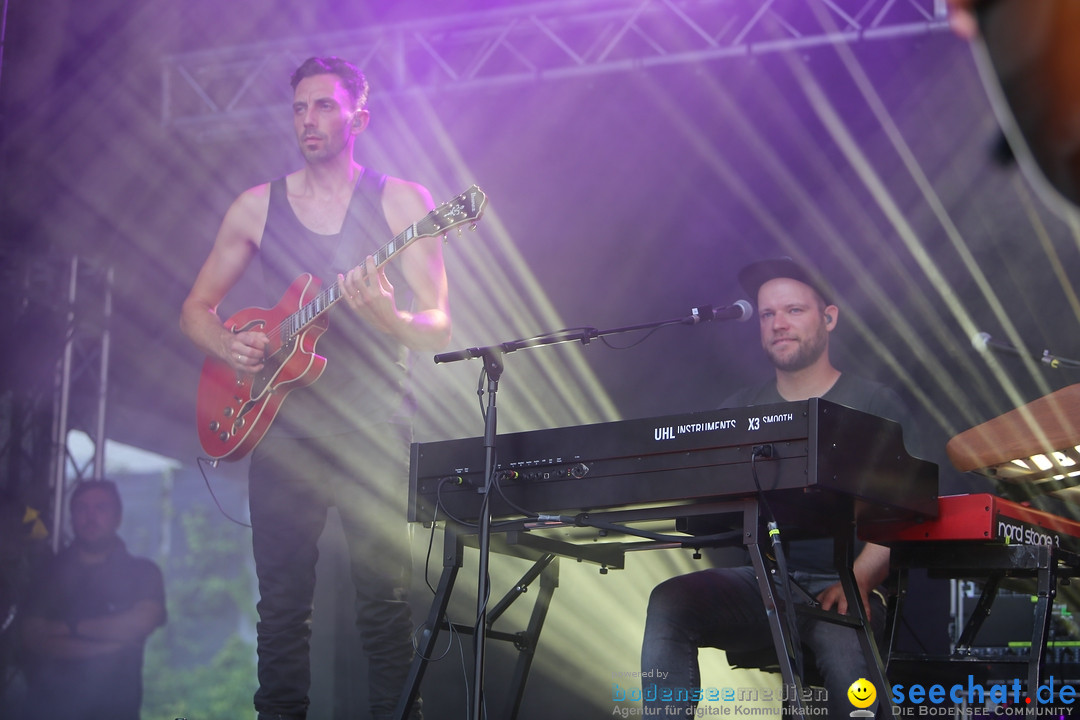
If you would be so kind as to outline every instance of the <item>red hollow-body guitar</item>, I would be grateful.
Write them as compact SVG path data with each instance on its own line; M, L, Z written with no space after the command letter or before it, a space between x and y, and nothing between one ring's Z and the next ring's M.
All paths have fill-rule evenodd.
M272 424L287 394L317 381L328 361L314 351L317 341L329 325L328 311L344 294L337 282L324 290L311 274L303 274L292 283L274 308L249 308L239 311L226 321L225 326L234 333L257 330L265 333L269 339L263 369L257 373L237 373L226 363L214 357L206 358L201 372L196 401L196 417L199 440L204 451L210 459L232 461L241 459L255 447ZM444 235L453 228L480 220L487 196L474 184L463 193L433 210L421 220L407 228L373 255L377 267L382 267L416 239Z

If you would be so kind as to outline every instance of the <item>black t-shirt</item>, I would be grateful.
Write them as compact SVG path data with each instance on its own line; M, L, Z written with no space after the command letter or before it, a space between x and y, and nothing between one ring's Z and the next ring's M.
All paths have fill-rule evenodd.
M831 389L820 397L825 400L894 421L901 425L905 447L909 455L921 457L921 447L916 425L910 413L897 393L881 383L844 373L838 379ZM785 545L789 569L824 574L834 573L832 540L823 539L793 542ZM786 402L777 390L775 379L760 385L747 387L735 393L723 403L723 407L741 407Z
M114 615L131 609L139 601L150 600L165 604L164 584L161 571L152 561L130 555L120 540L118 545L102 563L83 564L74 549L68 548L47 563L31 587L25 607L27 615L52 621L71 622ZM129 720L138 718L142 696L143 644L112 653L83 659L47 658L32 653L28 655L26 670L28 685L27 718L64 718L68 720Z

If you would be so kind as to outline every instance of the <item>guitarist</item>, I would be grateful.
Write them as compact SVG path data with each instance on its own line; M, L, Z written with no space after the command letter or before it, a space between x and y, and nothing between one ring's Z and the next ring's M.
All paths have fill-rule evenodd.
M309 58L292 74L294 128L305 163L298 171L243 192L227 210L211 250L181 310L181 329L202 351L229 364L239 374L263 370L268 337L261 329L233 332L225 327L215 310L245 271L260 272L268 307L276 304L291 282L307 271L327 285L339 281L346 297L330 313L330 327L319 340L317 352L328 360L319 381L291 393L250 459L249 496L254 556L260 592L258 607L258 689L253 699L259 720L305 718L310 680L309 644L318 542L330 504L338 508L350 553L358 610L357 622L369 662L369 694L373 718L391 716L412 660L410 611L405 598L411 572L405 515L410 419L414 403L407 386L408 350L436 351L448 345L451 331L447 284L439 238L420 238L379 270L370 254L435 207L428 190L417 184L378 174L353 160L354 141L368 127L367 81L356 67L338 58Z

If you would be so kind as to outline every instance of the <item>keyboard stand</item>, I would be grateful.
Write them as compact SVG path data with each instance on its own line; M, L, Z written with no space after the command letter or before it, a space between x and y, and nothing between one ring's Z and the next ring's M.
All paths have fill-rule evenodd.
M543 528L535 528L525 521L498 524L491 536L491 552L531 560L533 565L490 612L485 630L490 638L512 642L520 650L504 712L496 717L514 720L520 708L527 678L553 593L558 584L558 556L600 565L601 573L624 567L626 551L683 547L698 548L714 545L716 536L665 536L657 538L655 533L635 530L635 523L737 515L732 526L743 528L740 537L750 554L769 621L783 684L792 691L785 693L785 716L797 720L805 720L803 683L794 662L799 641L785 615L788 610L778 600L774 576L761 542L764 528L758 502L754 497L710 502L687 503L579 514L575 524L587 528L603 528L610 537L613 526L626 533L629 540L596 542L594 537L579 543L543 536ZM443 571L417 644L416 653L394 716L399 720L406 720L419 692L428 661L432 658L440 630L445 628L471 635L475 628L446 622L446 611L456 578L463 564L464 547L476 545L476 528L447 523L444 530ZM798 614L809 613L822 620L848 626L858 631L860 646L870 668L871 680L878 689L879 711L892 718L892 707L880 656L851 571L855 537L852 523L842 524L845 529L833 536L836 557L849 608L858 608L856 613L847 616L810 607L797 607ZM491 630L496 619L539 577L541 587L526 631L510 634Z

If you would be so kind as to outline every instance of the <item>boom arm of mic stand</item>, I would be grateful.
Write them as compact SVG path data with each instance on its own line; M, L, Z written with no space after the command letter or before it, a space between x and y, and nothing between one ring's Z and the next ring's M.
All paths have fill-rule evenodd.
M496 345L470 348L434 355L435 364L447 363L474 358L485 358L485 362L494 354L507 354L523 348L579 341L583 344L587 344L592 339L602 334L594 328L583 328L572 331L563 331L533 338L510 341Z
M471 348L434 355L435 364L454 362L467 359L486 357L493 353L506 354L524 348L580 341L585 346L592 340L604 336L657 328L669 325L697 324L702 318L692 316L621 327L601 331L591 327L560 331L530 338L511 341L495 345Z
M1062 368L1076 369L1080 368L1080 363L1076 360L1053 355L1048 350L1044 350L1042 356L1039 358L1041 363L1055 369Z

